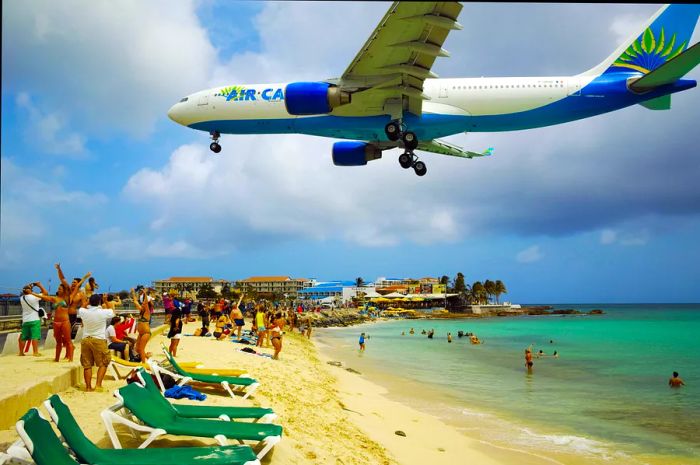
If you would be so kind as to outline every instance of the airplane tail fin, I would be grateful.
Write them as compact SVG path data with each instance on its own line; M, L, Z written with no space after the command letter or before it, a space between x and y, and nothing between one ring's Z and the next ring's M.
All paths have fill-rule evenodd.
M614 52L605 60L595 67L581 74L583 75L594 76L611 73L628 73L636 71L647 74L682 53L687 48L700 14L700 4L673 4L663 6Z

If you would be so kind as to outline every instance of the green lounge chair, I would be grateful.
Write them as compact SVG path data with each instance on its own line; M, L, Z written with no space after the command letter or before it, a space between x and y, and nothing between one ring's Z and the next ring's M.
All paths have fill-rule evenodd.
M260 465L259 461L252 450L246 446L168 448L143 450L139 449L100 449L85 437L65 406L61 403L66 411L61 416L61 421L58 426L67 443L75 453L78 460L72 457L52 428L49 422L34 408L30 409L16 424L17 431L34 461L38 465L77 465L81 464L98 465L169 465L175 463L179 465L215 464L222 465Z
M197 405L191 405L171 403L163 396L150 374L141 368L137 371L137 375L141 383L153 394L153 398L158 400L160 406L165 409L171 409L175 412L177 416L185 418L216 418L228 421L235 419L253 419L253 422L266 423L271 423L277 416L271 408L252 407L205 406Z
M192 382L208 384L220 384L223 388L231 397L235 397L234 390L244 393L243 398L246 399L260 386L260 383L246 375L237 377L227 376L212 375L188 372L178 365L173 357L167 357L176 373L162 367L151 357L148 361L148 365L158 381L158 385L162 392L166 390L160 373L165 373L178 380L177 384L182 385Z
M281 440L282 427L275 424L268 424L237 422L228 422L198 418L187 418L176 415L175 410L163 408L158 399L154 397L154 393L138 383L132 383L115 391L114 396L119 400L116 404L109 408L102 411L101 415L109 436L115 448L121 448L119 440L114 429L114 423L119 423L128 427L133 431L149 433L148 437L138 448L144 448L161 435L167 434L211 438L215 439L220 445L225 445L229 439L235 439L241 443L245 440L257 441L254 447L261 449L256 456L260 459L277 443ZM127 416L122 416L116 413L123 409L127 410Z

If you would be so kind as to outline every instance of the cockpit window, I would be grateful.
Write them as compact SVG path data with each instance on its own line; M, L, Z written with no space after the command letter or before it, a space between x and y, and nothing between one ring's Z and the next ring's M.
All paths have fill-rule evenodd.
M179 102L179 103L183 103L188 101L188 97L186 97L182 98Z

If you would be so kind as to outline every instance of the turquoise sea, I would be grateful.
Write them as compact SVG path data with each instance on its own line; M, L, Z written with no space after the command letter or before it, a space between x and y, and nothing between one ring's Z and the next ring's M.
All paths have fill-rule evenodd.
M571 304L553 306L580 310L603 309L604 315L528 316L449 320L397 320L353 327L321 330L316 333L324 352L387 388L391 397L438 416L473 436L499 445L537 452L548 451L561 462L561 457L580 456L593 463L700 463L700 304L590 305ZM524 349L532 343L535 355L541 348L549 356L556 350L560 357L534 358L533 372L528 374L524 365ZM672 390L667 383L673 371L678 371L687 386ZM458 330L474 333L483 341L483 345L471 345L468 338L457 338ZM358 339L361 332L369 333L364 354L358 351ZM420 332L430 329L436 330L432 341ZM453 342L447 343L447 332L452 332Z

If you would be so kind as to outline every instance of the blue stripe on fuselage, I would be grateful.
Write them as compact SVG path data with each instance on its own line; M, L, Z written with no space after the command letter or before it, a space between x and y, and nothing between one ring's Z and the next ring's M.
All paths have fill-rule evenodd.
M626 86L626 79L640 74L615 73L599 76L581 90L580 95L570 96L539 108L517 113L479 116L467 116L426 113L419 117L409 113L403 120L408 128L416 133L419 140L430 140L464 132L493 132L529 129L564 123L613 111L664 95L679 92L696 86L696 80L681 80L642 95L631 93ZM321 116L278 119L204 121L188 126L194 129L210 132L217 131L223 134L265 134L296 133L354 140L388 140L384 133L384 126L391 120L388 115L365 117L343 117L325 115Z

